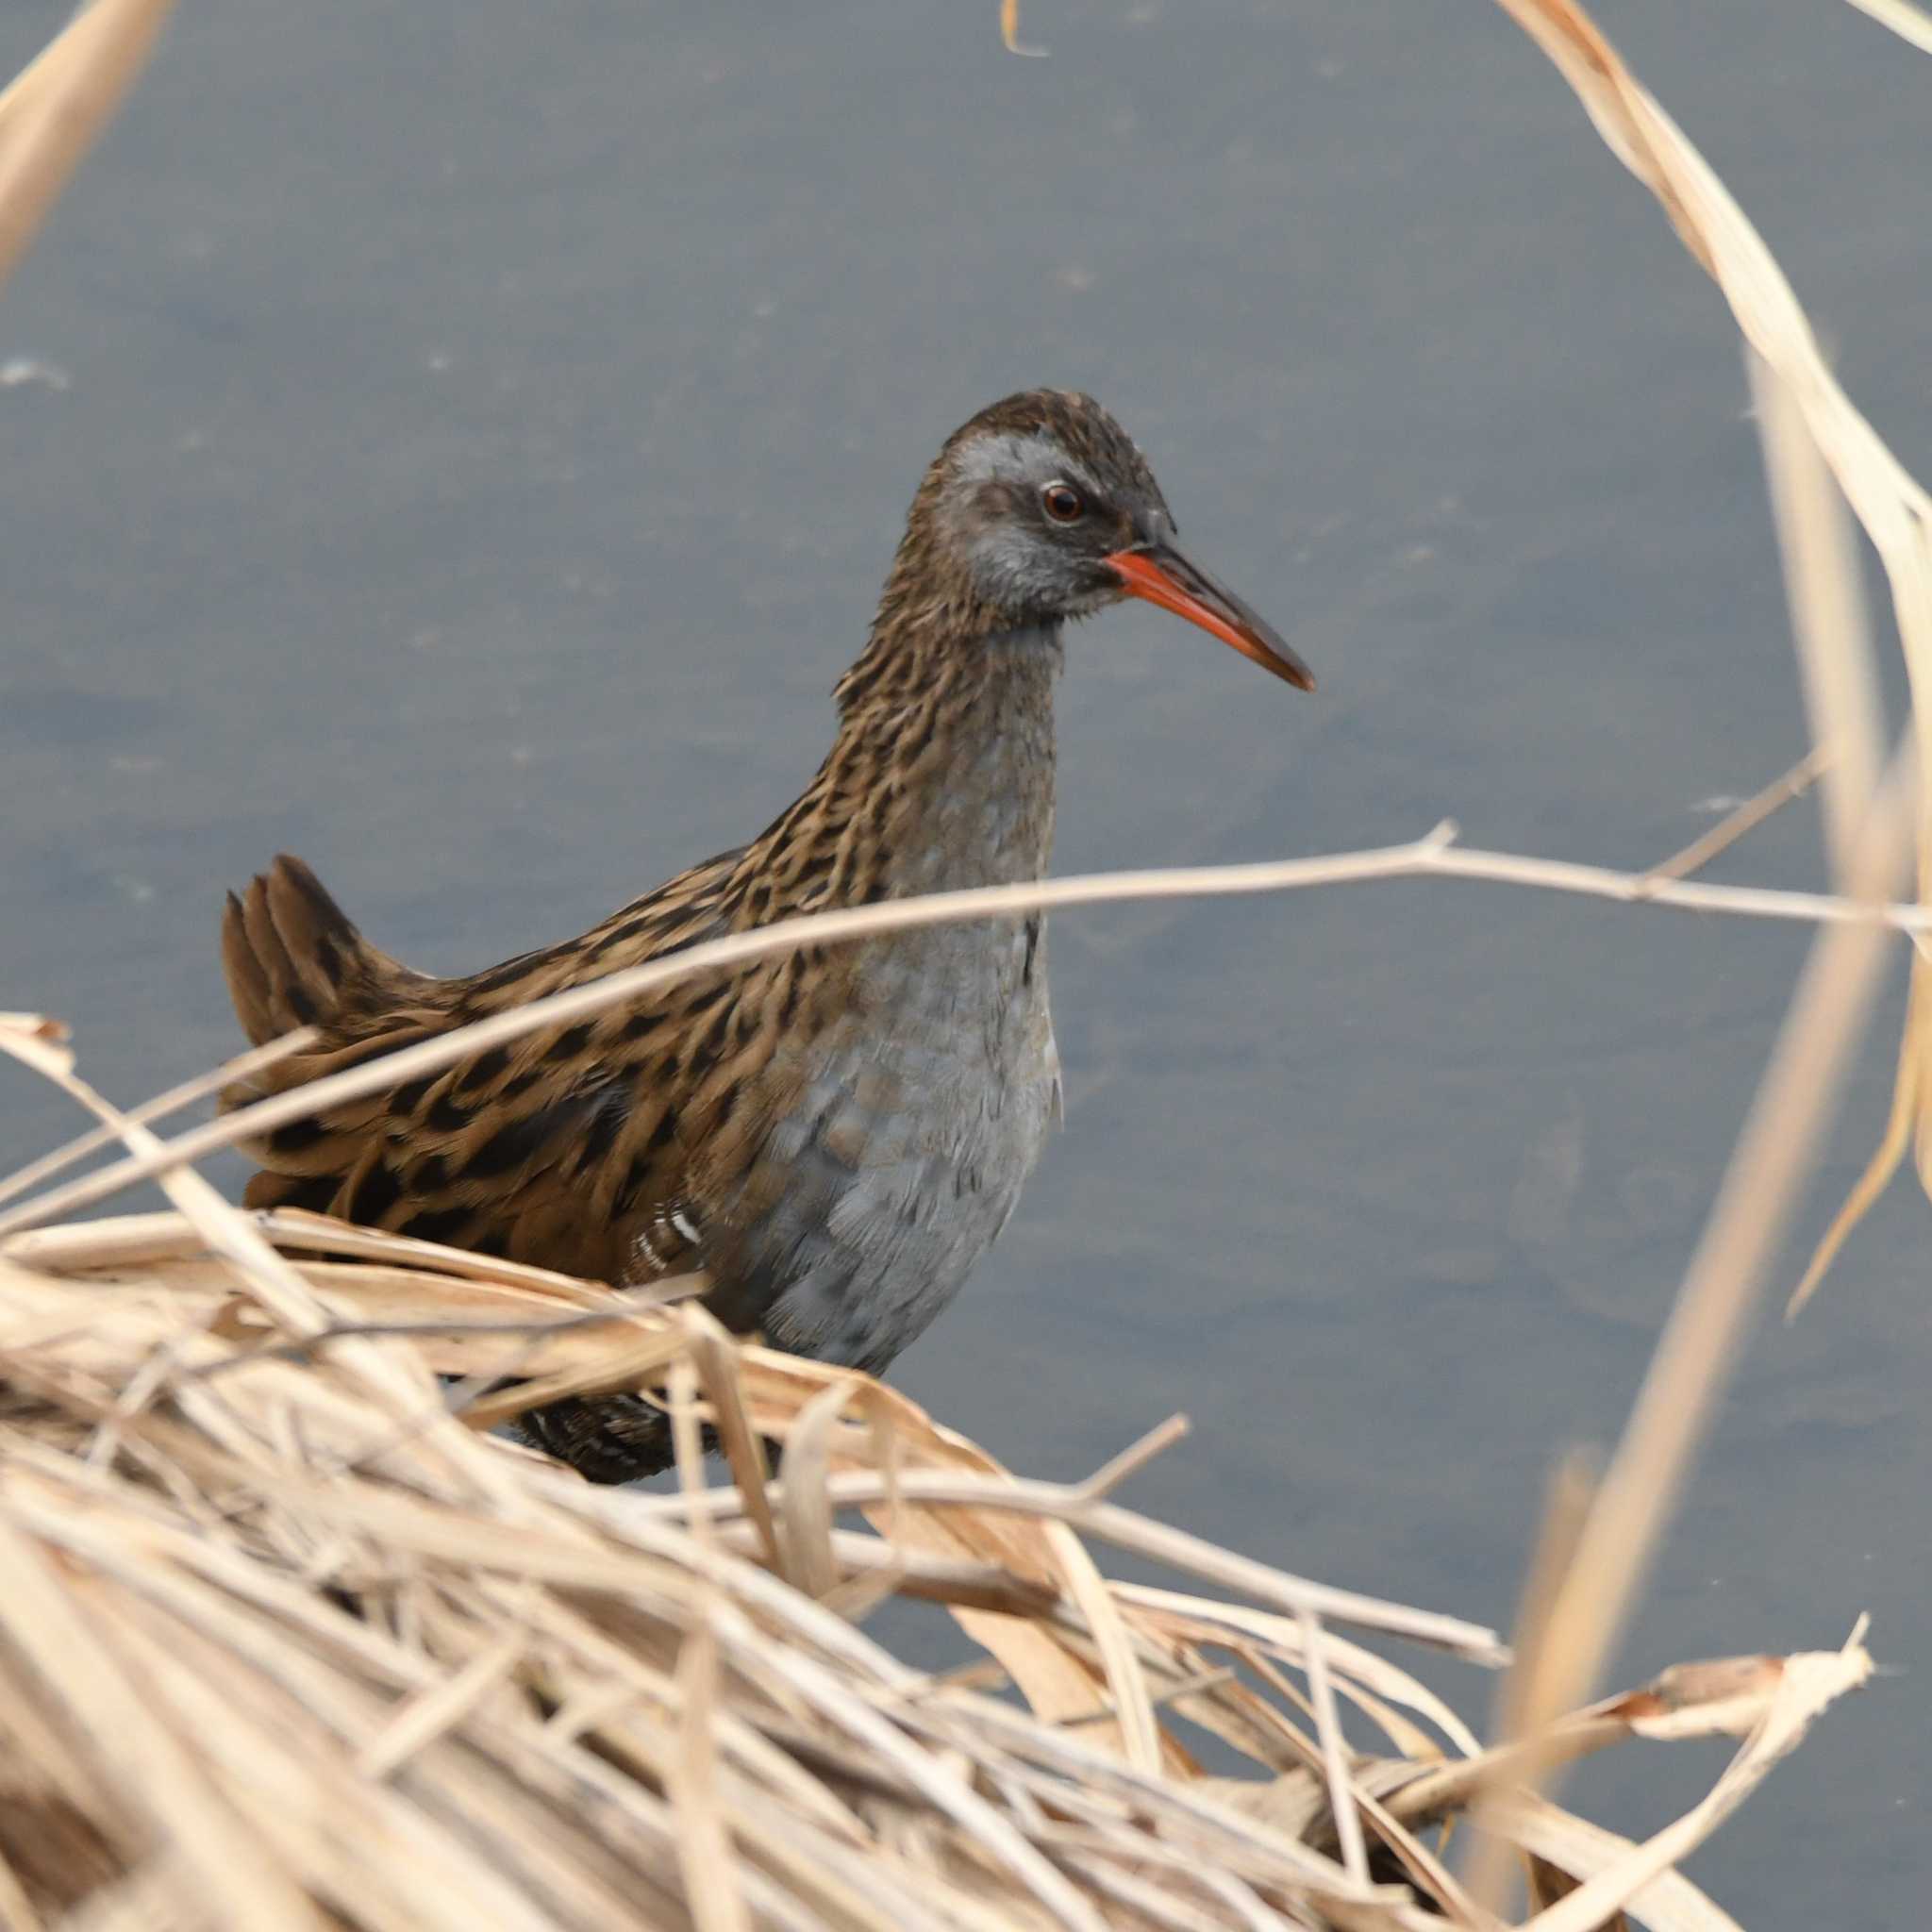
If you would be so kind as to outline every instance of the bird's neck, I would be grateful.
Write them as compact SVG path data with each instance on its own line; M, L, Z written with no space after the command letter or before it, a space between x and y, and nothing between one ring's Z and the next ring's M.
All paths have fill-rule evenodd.
M990 632L926 649L878 633L838 688L841 723L831 751L806 793L745 853L745 872L772 889L765 904L748 908L758 923L791 912L973 886L1036 879L1047 870L1053 834L1055 758L1053 687L1063 656L1057 626Z

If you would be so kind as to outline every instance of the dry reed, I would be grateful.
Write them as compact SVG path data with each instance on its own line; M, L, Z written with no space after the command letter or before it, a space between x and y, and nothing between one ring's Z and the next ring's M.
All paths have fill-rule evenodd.
M1746 344L1824 803L1827 847L1842 901L1869 908L1889 898L1917 848L1920 899L1932 888L1932 786L1923 786L1932 713L1932 502L1851 403L1827 369L1803 309L1768 247L1719 178L1575 0L1500 0L1572 86L1611 151L1656 195L1689 251L1724 293ZM1559 1484L1537 1565L1522 1654L1504 1700L1505 1734L1529 1740L1516 1790L1531 1793L1553 1767L1540 1743L1557 1712L1589 1691L1623 1627L1735 1359L1740 1336L1810 1171L1871 1010L1885 959L1880 930L1868 923L1821 932L1617 1452L1593 1495ZM1884 774L1877 671L1844 513L1849 504L1885 563L1916 704L1909 737ZM1914 1122L1926 1134L1924 1055L1932 1043L1932 982L1919 948L1889 1139L1813 1259L1801 1298L1892 1169ZM1501 1839L1478 1838L1470 1888L1487 1907L1503 1903L1507 1864ZM1585 1932L1618 1902L1591 1881L1539 1920ZM1675 1856L1669 1831L1651 1841L1659 1871ZM1867 8L1906 29L1907 8Z
M221 1230L166 1212L17 1236L0 1258L0 1925L708 1926L1417 1926L1413 1890L1465 1924L1484 1923L1428 1843L1497 1767L1438 1695L1339 1627L1500 1662L1491 1632L1274 1571L1123 1508L1108 1496L1175 1428L1076 1486L1025 1483L876 1383L724 1338L705 1314L293 1213L250 1217L220 1205ZM1747 1737L1743 1764L1681 1828L1693 1834L1868 1665L1856 1641L1843 1654L1700 1667L1574 1716L1545 1740L1560 1757L1699 1728ZM664 1389L689 1425L677 1493L601 1491L477 1428L438 1376L464 1390L519 1378L521 1399L625 1385ZM949 1606L1028 1706L907 1670L849 1621L886 1594ZM1494 1822L1615 1894L1656 1885L1645 1854L1544 1805ZM1106 1582L1088 1552L1105 1541L1196 1579L1190 1591ZM695 1427L744 1418L726 1486L704 1488ZM1727 1924L1677 1880L1649 1908L1662 1927ZM1202 1775L1187 1740L1207 1732L1250 1761L1252 1781ZM782 1482L764 1477L758 1438L789 1443ZM1343 1738L1337 1705L1382 1742L1371 1753ZM265 1282L242 1255L271 1243L278 1272Z
M173 7L173 0L93 0L0 95L0 286L4 286L68 182L142 73Z
M1414 842L1354 853L1288 860L1102 874L951 891L788 920L686 949L670 958L628 968L250 1105L0 1211L0 1238L100 1204L129 1188L325 1107L373 1093L542 1028L584 1018L673 983L777 953L919 926L1028 911L1165 898L1234 896L1402 878L1441 877L1527 887L1659 908L1826 926L1872 926L1915 937L1932 933L1932 908L1822 893L1715 884L1667 875L1661 867L1637 872L1457 846L1454 824L1446 821ZM0 1198L25 1191L9 1181Z

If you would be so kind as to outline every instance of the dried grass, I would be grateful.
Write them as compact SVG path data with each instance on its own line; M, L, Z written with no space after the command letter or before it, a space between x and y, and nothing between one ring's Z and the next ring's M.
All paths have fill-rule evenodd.
M1108 1491L1145 1459L1132 1452L1082 1485L1025 1483L876 1383L723 1338L696 1306L661 1306L304 1215L246 1216L222 1205L220 1239L178 1211L19 1236L0 1262L0 1924L153 1925L571 1926L1417 1925L1409 1892L1370 1873L1371 1847L1465 1924L1478 1921L1425 1839L1484 1790L1473 1738L1423 1683L1331 1624L1500 1662L1491 1632L1282 1574L1120 1507ZM471 1424L438 1377L540 1377L543 1393L650 1381L690 1424L676 1494L602 1491ZM1675 1675L1558 1724L1547 1748L1565 1756L1703 1725L1745 1737L1753 1769L1868 1666L1858 1646L1826 1659L1750 1660ZM952 1607L1028 1706L907 1670L847 1620L887 1593ZM756 1434L792 1445L778 1483L743 1457L728 1485L704 1488L695 1429L736 1409ZM1088 1550L1104 1541L1249 1600L1106 1581ZM1254 1782L1201 1776L1176 1716L1252 1760ZM1577 1864L1607 1894L1652 1875L1641 1850ZM1524 1840L1603 1846L1568 1816L1540 1806ZM1334 1713L1345 1703L1380 1751L1355 1749ZM265 1280L249 1251L258 1240L276 1256ZM861 1508L874 1534L837 1526ZM74 1856L42 1855L56 1829Z
M173 7L173 0L92 0L0 94L0 287L5 284L66 185L141 75Z
M1857 640L1863 617L1847 542L1835 527L1840 513L1810 472L1822 460L1882 562L1912 697L1912 732L1920 765L1932 770L1932 500L1851 401L1830 371L1801 305L1766 244L1716 175L1574 0L1498 0L1570 82L1610 150L1657 198L1688 249L1720 287L1752 354L1754 385L1766 416L1768 454L1814 732L1830 760L1852 761L1826 815L1831 849L1842 874L1853 800L1876 771L1876 704L1869 658ZM1916 952L1890 1113L1876 1151L1817 1249L1790 1302L1793 1314L1815 1290L1846 1239L1914 1148L1922 1186L1932 1186L1932 958ZM1853 0L1911 45L1932 45L1926 16L1902 0ZM1932 904L1932 786L1919 797L1915 828L1918 898Z
M1799 302L1760 236L1712 170L1574 0L1500 0L1572 86L1611 151L1657 196L1688 250L1722 290L1745 341L1824 802L1827 847L1841 901L1870 908L1890 898L1917 850L1919 898L1932 897L1932 787L1920 784L1932 732L1932 503L1831 376ZM1526 1610L1524 1650L1504 1700L1505 1734L1526 1740L1520 1794L1546 1780L1548 1724L1597 1680L1660 1540L1818 1150L1868 1019L1886 955L1877 926L1850 923L1820 934L1615 1457L1592 1494L1574 1475L1557 1484ZM1932 1129L1924 1074L1932 1035L1932 983L1922 945L1913 950L1913 993L1888 1140L1813 1259L1800 1301L1895 1165L1916 1123L1923 1155ZM1883 772L1878 677L1845 512L1848 504L1883 559L1915 698L1906 744ZM1508 1860L1499 1838L1478 1838L1470 1889L1488 1907L1505 1899ZM1586 1932L1612 1901L1591 1880L1533 1922ZM1675 1826L1650 1843L1659 1873L1678 1855ZM1867 8L1905 31L1906 8ZM1748 1751L1732 1769L1742 1786Z
M1918 937L1932 933L1932 907L1820 893L1716 884L1668 875L1657 867L1637 872L1458 846L1454 822L1445 821L1414 842L1359 852L1278 861L1120 872L958 891L791 919L686 949L673 958L631 967L259 1101L0 1210L0 1238L97 1205L136 1185L325 1108L380 1091L547 1026L575 1022L672 984L770 955L924 925L1048 909L1153 899L1236 896L1403 878L1441 877L1506 884L1666 908L1817 925L1870 927ZM23 1191L9 1182L0 1199Z

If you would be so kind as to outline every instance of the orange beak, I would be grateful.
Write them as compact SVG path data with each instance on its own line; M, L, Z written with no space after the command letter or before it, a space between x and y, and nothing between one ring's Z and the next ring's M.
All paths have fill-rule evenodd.
M1170 541L1158 541L1111 554L1104 559L1119 578L1125 592L1176 613L1214 636L1274 675L1302 691L1315 690L1314 675L1270 625L1188 558Z

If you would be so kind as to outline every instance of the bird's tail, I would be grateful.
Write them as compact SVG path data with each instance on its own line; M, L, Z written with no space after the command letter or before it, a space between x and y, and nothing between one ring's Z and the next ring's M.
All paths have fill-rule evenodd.
M282 854L238 896L228 894L222 937L224 967L232 1001L242 1027L252 1042L259 1045L305 1024L334 1028L402 997L422 978L369 942L301 859Z

